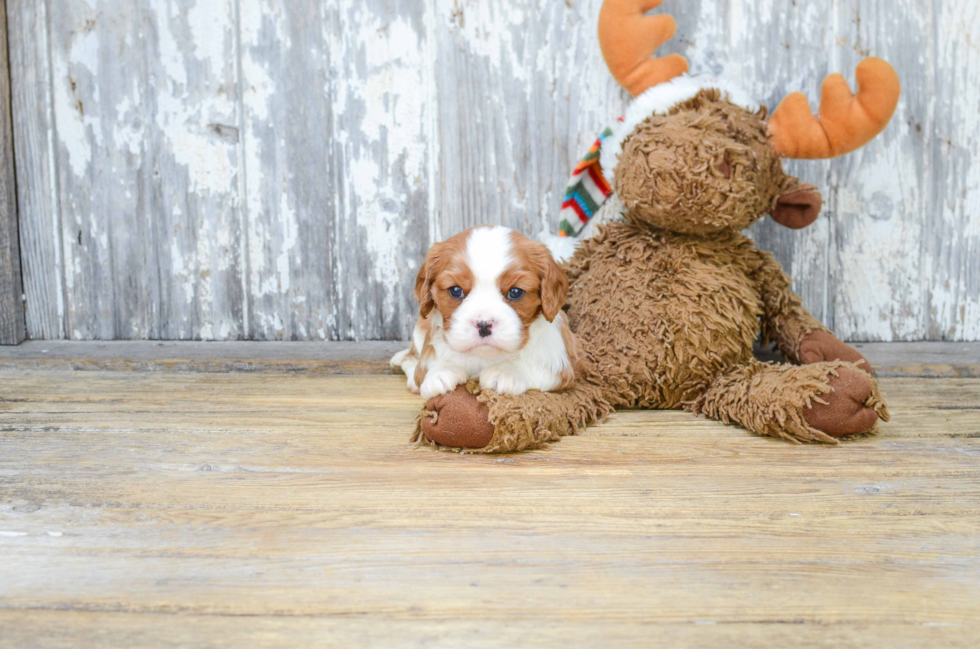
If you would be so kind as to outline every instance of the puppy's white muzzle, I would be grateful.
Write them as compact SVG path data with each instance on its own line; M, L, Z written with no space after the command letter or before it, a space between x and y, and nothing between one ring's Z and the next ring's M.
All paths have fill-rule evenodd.
M460 306L453 314L447 328L446 339L450 348L459 353L465 353L485 357L516 352L521 348L524 336L524 327L519 316L495 287L488 289L480 287L467 295Z

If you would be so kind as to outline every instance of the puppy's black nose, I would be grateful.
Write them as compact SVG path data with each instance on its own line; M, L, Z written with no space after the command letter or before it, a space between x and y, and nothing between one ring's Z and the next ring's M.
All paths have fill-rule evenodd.
M483 321L477 323L477 329L478 327L480 337L483 338L490 336L492 332L492 323Z

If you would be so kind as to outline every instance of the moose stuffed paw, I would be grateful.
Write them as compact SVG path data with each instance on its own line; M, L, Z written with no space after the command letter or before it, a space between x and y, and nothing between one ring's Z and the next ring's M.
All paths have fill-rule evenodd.
M815 331L806 335L800 343L799 359L801 364L807 365L820 362L840 360L852 363L862 370L873 376L875 371L862 354L852 347L841 341L826 331Z
M422 434L428 441L449 447L477 449L484 447L489 443L494 433L494 426L489 420L489 412L488 407L478 401L476 395L472 394L463 386L459 386L453 391L430 399L426 404L426 413L422 416L420 424Z
M809 426L834 438L873 431L879 419L889 421L887 409L879 394L875 380L862 370L850 365L842 365L829 375L827 382L831 392L822 395L804 412L804 418Z

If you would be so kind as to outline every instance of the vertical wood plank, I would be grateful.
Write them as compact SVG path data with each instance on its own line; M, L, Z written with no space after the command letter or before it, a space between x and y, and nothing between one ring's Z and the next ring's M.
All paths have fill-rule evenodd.
M238 123L233 0L195 3L172 0L143 0L139 2L56 0L58 11L51 11L52 75L66 293L66 333L69 338L231 339L242 337L242 299L238 226Z
M6 9L5 0L0 0L0 345L19 344L25 337L25 325L22 294L22 285L18 230L18 221L11 108L11 102Z
M425 5L415 2L286 2L282 0L241 0L242 55L245 155L247 169L248 273L251 337L258 339L403 339L409 336L418 309L412 294L414 278L429 243L430 123L436 102L431 78Z
M929 221L943 199L931 193L934 181L933 144L914 127L929 119L938 76L925 65L934 48L935 11L923 12L921 2L879 2L875 0L837 0L834 4L837 42L835 50L841 71L853 86L854 70L860 59L870 55L886 58L901 74L903 86L902 98L892 122L885 132L864 148L834 161L830 181L836 188L831 240L830 289L833 298L834 326L841 337L862 340L905 340L923 337L928 322L926 273L927 251L924 245ZM926 132L938 125L926 125Z
M919 148L925 141L929 145L923 156L933 169L925 198L929 207L924 213L923 265L924 313L926 320L920 335L931 340L980 340L980 159L980 4L972 0L933 0L934 52L924 68L918 60L909 72L930 80L931 87L923 106L927 111L909 115L907 137ZM910 2L906 20L910 31L916 27L915 18L922 10ZM892 45L897 49L904 47L899 34Z
M7 4L13 120L23 277L28 335L35 339L64 339L64 295L60 216L57 190L48 21L48 1L12 2Z

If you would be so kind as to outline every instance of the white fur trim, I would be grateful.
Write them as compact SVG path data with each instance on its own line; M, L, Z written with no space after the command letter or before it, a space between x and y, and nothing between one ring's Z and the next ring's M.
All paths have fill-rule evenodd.
M646 119L651 115L666 115L673 107L694 97L703 89L719 89L729 102L753 112L757 111L759 107L757 102L753 102L742 89L727 81L705 76L693 77L685 74L665 83L659 84L649 89L636 98L628 107L623 122L617 122L611 135L604 140L600 154L600 162L604 176L612 184L614 177L614 170L622 150L622 145L626 138Z
M537 237L538 241L545 244L548 248L555 260L560 263L564 262L572 257L580 242L579 238L567 237L563 237L552 234L546 231L541 231Z

